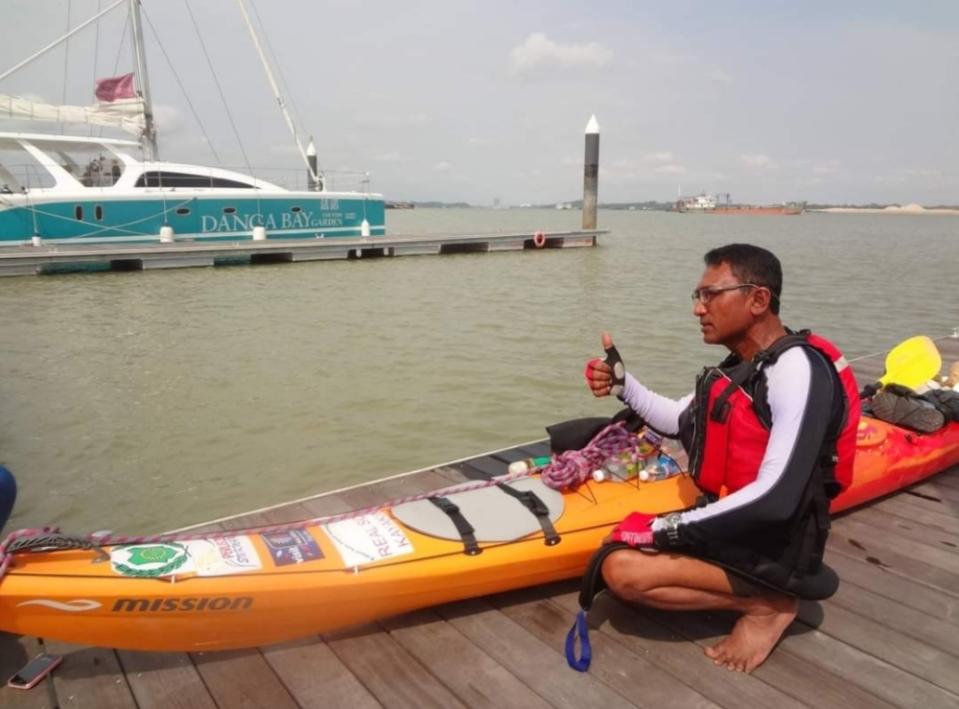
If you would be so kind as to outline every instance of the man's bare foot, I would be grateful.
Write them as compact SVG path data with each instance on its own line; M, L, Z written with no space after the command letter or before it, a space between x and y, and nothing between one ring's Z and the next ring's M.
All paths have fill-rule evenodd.
M704 653L720 666L724 666L731 671L750 672L760 665L768 656L786 629L796 617L798 610L798 600L785 597L781 600L777 599L770 605L764 605L746 613L738 620L729 636L715 645L706 649Z

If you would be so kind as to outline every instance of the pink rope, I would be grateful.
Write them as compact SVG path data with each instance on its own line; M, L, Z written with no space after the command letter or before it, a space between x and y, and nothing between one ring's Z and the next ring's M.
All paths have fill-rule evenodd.
M541 470L541 479L547 486L558 490L577 487L581 484L610 457L618 455L628 450L634 452L638 451L638 437L627 431L623 421L605 427L583 449L566 451L553 457L553 461Z
M251 533L265 534L290 531L350 519L407 503L438 496L446 496L485 488L531 475L533 471L495 477L489 480L467 482L432 491L405 496L357 510L288 523L257 527L219 531L171 533L151 535L130 535L96 534L80 535L79 538L101 546L170 542L198 539L215 539ZM626 430L623 422L605 427L580 451L567 451L553 458L552 462L541 469L541 478L546 485L554 489L575 488L610 457L628 450L636 451L638 438ZM11 543L25 537L60 532L56 526L32 529L23 529L12 532L0 543L0 580L12 561L14 554L7 551Z
M312 526L340 521L373 513L383 509L437 496L445 496L494 486L498 484L530 476L531 470L526 472L495 477L489 480L473 481L458 484L436 490L393 499L369 507L342 513L282 524L220 531L171 533L152 535L125 535L99 534L77 535L77 538L89 541L99 546L154 543L202 539L216 539L251 533L267 534L302 529ZM0 543L0 579L2 579L15 554L6 552L10 544L20 538L51 533L59 533L59 528L54 527L33 528L13 531Z

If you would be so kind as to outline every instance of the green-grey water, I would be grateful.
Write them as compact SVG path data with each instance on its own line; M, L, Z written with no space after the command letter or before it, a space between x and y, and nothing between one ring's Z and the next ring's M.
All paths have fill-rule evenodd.
M771 248L784 262L783 316L789 326L813 328L834 339L852 357L884 349L913 333L946 334L959 324L959 221L956 217L810 214L786 218L601 211L600 226L611 231L596 248L131 273L84 274L0 279L0 460L17 474L21 497L9 527L54 523L68 530L112 529L132 532L170 529L538 438L547 424L563 419L612 412L614 404L592 399L582 382L582 362L600 353L599 332L610 330L631 371L664 394L684 394L701 366L723 354L701 344L689 297L708 247L744 240ZM569 210L398 210L387 214L390 232L468 232L577 228L580 214Z

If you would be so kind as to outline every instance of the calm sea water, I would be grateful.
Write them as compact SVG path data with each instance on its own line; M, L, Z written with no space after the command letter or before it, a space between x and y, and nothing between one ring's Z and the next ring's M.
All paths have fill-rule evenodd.
M600 226L610 230L598 248L133 273L110 273L0 279L0 459L17 474L22 494L9 527L55 523L68 530L156 531L182 526L541 437L545 425L568 418L612 412L614 404L592 399L582 381L582 363L600 353L599 332L610 330L631 371L664 394L684 394L699 368L724 354L701 344L688 295L702 271L702 255L708 248L735 240L765 245L780 256L786 273L782 315L789 326L813 328L834 339L852 357L885 349L913 333L944 335L959 325L959 218L812 214L789 218L683 215L643 212L600 212ZM391 232L464 232L578 228L578 212L469 209L388 212Z

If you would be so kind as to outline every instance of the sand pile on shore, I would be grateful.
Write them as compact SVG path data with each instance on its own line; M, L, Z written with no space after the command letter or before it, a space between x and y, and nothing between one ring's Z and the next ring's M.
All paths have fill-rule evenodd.
M837 207L827 208L820 210L810 210L830 213L877 214L918 215L959 215L959 209L938 208L932 209L928 209L916 203L910 203L900 206L892 205L881 208L855 208Z
M916 203L910 203L902 206L891 205L884 208L883 211L906 213L922 213L927 211L924 207Z

